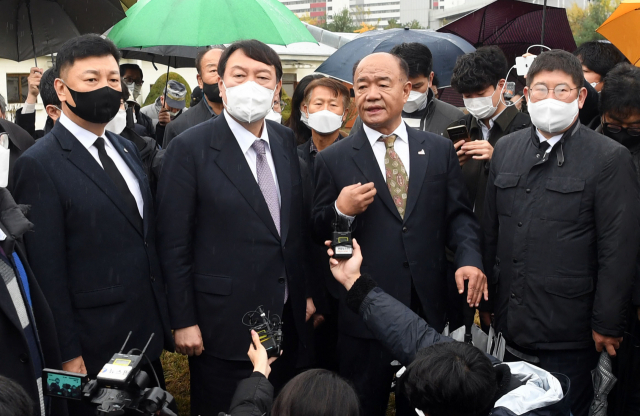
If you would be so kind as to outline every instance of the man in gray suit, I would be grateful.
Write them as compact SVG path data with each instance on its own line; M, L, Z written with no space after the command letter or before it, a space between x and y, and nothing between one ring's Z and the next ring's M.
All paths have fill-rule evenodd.
M219 76L217 70L219 60L225 47L224 45L216 45L203 50L199 52L196 58L197 80L199 86L204 94L203 98L196 106L191 108L172 123L169 124L166 129L162 146L166 148L172 139L186 130L196 125L215 117L221 113L223 109L223 105L218 86Z

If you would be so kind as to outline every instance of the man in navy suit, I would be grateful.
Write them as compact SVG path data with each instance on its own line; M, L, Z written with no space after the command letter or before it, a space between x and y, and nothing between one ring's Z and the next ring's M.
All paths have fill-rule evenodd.
M89 374L93 378L114 353L120 350L128 334L132 331L126 350L144 347L151 334L155 334L146 352L159 378L163 379L159 357L164 347L171 350L172 344L164 285L155 248L155 225L152 196L135 145L118 135L105 131L105 126L116 114L120 106L121 87L118 63L119 53L114 44L96 35L85 35L72 39L63 45L56 56L59 76L55 81L55 88L62 104L62 115L52 130L19 158L15 166L15 196L18 203L31 205L29 219L34 225L34 231L25 236L28 255L34 273L51 308L57 330L64 370ZM77 414L87 414L86 410L76 409Z
M364 125L362 130L320 152L315 159L316 190L314 200L314 227L316 236L324 241L330 239L334 220L339 215L347 218L367 260L362 266L363 271L369 273L385 291L414 310L440 333L447 322L447 291L445 246L455 252L457 288L462 292L465 280L469 280L468 304L476 306L487 291L480 250L479 226L467 197L457 157L451 142L435 134L408 128L400 116L412 88L408 78L408 65L402 58L386 53L376 53L365 58L354 68L354 87L356 104ZM356 314L349 310L345 302L346 291L342 291L339 315L339 336L338 345L340 374L353 381L360 398L364 413L368 416L385 415L392 375L391 356L373 337Z
M246 346L250 339L249 328L242 324L244 315L262 305L265 311L279 315L284 323L284 354L274 364L271 379L277 388L293 375L296 368L308 366L306 350L307 338L305 322L315 311L306 282L306 239L300 170L293 131L265 118L281 88L282 68L278 55L268 46L256 40L235 42L224 51L218 63L219 86L225 109L220 116L191 128L173 139L168 147L158 189L159 251L167 283L170 313L177 351L189 356L191 383L191 414L204 416L227 412L238 382L250 376L253 368L246 354Z

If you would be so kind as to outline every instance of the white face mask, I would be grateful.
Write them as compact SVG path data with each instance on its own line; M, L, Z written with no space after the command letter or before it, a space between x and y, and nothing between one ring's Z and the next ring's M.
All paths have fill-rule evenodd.
M141 85L137 85L137 84L133 82L129 84L125 83L126 84L130 94L133 98L134 102L140 95L141 89Z
M302 111L301 110L301 115L300 119L303 123L304 124L309 128L312 128L309 126L309 122L307 114Z
M122 132L126 126L127 120L126 121L127 115L125 109L120 109L115 117L106 125L105 129L113 133L118 134L122 133Z
M233 117L242 122L249 123L264 119L268 112L272 109L275 91L261 86L253 81L248 81L242 84L227 88L223 80L223 86L225 86L227 102L223 102L225 108Z
M429 89L425 93L421 93L417 91L411 91L408 100L404 105L403 110L408 113L412 113L424 108L427 102Z
M528 109L532 122L540 131L553 134L561 132L573 124L579 111L578 98L572 102L568 103L551 98L548 98L534 103L529 98Z
M282 119L282 115L281 114L276 112L272 109L266 114L265 119L274 121L278 123L281 123Z
M339 129L342 125L342 121L343 115L338 115L328 110L322 110L314 113L308 114L309 127L319 133L324 134L332 133Z
M5 187L8 185L9 167L10 162L9 135L6 133L0 133L0 187Z
M493 97L498 90L497 88L491 96L484 97L470 98L463 98L464 103L466 108L471 115L479 120L483 120L490 117L494 115L497 110L497 105L495 108L493 105Z

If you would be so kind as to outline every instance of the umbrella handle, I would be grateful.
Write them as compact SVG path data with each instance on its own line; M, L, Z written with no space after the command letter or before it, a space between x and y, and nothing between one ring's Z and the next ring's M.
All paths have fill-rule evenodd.
M463 308L463 321L465 328L465 342L468 335L470 341L471 339L471 328L474 323L475 315L475 311L476 311L475 307L470 307L465 301ZM465 281L465 292L464 290L465 299L467 298L468 290L468 281Z
M164 109L166 102L167 91L169 78L170 66L170 58L169 61L167 64L167 70L165 86L164 93L163 104L162 108Z
M36 53L35 43L33 29L31 14L30 7L31 3L30 0L26 0L26 5L28 14L28 18L31 36L33 51L34 51L34 55L35 67L38 67Z

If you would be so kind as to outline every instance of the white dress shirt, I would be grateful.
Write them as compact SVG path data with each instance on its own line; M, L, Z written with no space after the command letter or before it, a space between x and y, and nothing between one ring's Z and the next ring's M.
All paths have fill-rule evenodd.
M29 103L25 102L22 107L22 114L30 114L35 112L36 110L36 104L34 103Z
M564 133L560 133L559 135L556 135L548 139L541 134L539 130L536 129L536 133L539 139L540 143L542 143L546 141L548 141L549 145L545 153L550 153L554 146L559 142L562 137Z
M246 129L239 123L229 115L225 109L223 113L225 118L241 149L256 181L258 181L257 172L257 152L253 149L252 145L258 138ZM265 124L262 129L262 133L260 139L264 140L267 144L265 147L267 162L271 171L277 191L279 202L281 205L281 195L274 163L270 147L267 125Z
M407 173L407 177L410 178L410 155L409 150L408 135L405 122L403 120L392 134L396 134L397 138L394 143L394 150L403 164ZM363 129L371 146L383 177L386 183L386 171L384 162L386 154L386 144L377 140L382 136L388 137L364 124L363 125ZM355 218L344 214L339 211L335 202L334 205L337 213L342 216L349 219L350 223Z
M89 152L102 169L103 167L99 157L98 150L94 143L98 137L103 137L105 142L105 149L108 156L112 159L118 170L123 177L131 193L135 199L141 217L143 218L144 206L144 202L138 180L127 164L123 159L110 141L103 132L102 136L97 136L93 133L79 126L70 119L63 113L58 120Z

